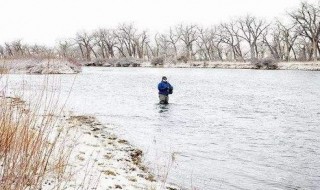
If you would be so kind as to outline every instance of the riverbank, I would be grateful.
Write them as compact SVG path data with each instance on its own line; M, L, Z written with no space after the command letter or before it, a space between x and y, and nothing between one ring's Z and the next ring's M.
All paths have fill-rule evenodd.
M17 189L24 189L27 187L31 189L56 190L65 189L131 189L160 190L164 189L177 190L180 188L168 184L164 181L158 180L143 162L143 151L133 146L126 140L120 138L113 134L110 126L102 125L94 116L75 116L55 109L51 111L39 112L39 107L35 108L18 97L0 96L0 103L1 107L0 112L0 136L2 140L0 144L0 169L1 173L0 180L0 188L14 187Z
M24 59L0 59L0 74L76 74L81 72L81 65L85 67L140 67L163 68L199 68L222 69L248 69L271 70L293 70L316 71L320 71L320 62L275 62L264 64L265 63L254 64L247 62L208 62L198 61L186 63L167 63L155 65L150 62L143 62L142 60L130 59L114 59L103 61L99 60L98 62L90 62L88 63L84 62L81 64L73 60L65 59L60 59L56 58L52 59L44 58L26 58Z
M89 116L70 116L68 117L62 117L61 119L63 126L68 128L68 134L72 134L73 138L69 143L71 146L75 139L77 139L76 145L73 149L67 168L68 171L75 174L67 181L65 185L67 189L71 188L88 187L99 189L134 189L157 190L163 189L178 190L178 187L159 181L149 170L143 163L143 151L133 146L126 140L120 138L113 134L111 128L100 123L95 117ZM54 180L51 180L51 184L47 183L45 189L50 189L56 185Z
M151 62L133 59L119 59L119 61L112 60L108 61L109 60L103 61L99 60L99 62L91 62L87 64L86 63L82 64L83 66L104 67L140 67L163 68L206 68L215 69L213 68L220 69L250 69L271 70L295 70L316 71L320 71L320 62L275 62L271 60L263 61L259 63L255 64L248 62L211 62L197 61L185 63L170 63L152 64Z
M187 63L167 64L155 66L153 65L149 62L145 62L141 64L141 67L148 67L169 68L201 68L222 69L251 69L272 70L295 70L316 71L320 71L320 62L284 62L274 63L275 67L276 68L268 68L264 67L258 68L257 65L247 62L193 62Z
M81 65L79 64L75 61L67 59L63 59L53 58L54 59L46 58L19 58L15 59L0 59L0 74L76 74L80 72L81 72Z

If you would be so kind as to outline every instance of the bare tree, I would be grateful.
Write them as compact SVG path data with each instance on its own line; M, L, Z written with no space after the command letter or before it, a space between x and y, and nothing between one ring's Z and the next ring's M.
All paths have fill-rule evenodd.
M222 56L224 49L223 45L223 41L220 37L219 33L220 28L219 27L215 27L210 29L210 46L212 50L211 51L212 56L211 57L218 60L223 61L223 56ZM239 45L239 49L240 55L242 55L241 50Z
M91 35L84 31L76 33L76 37L75 40L79 47L83 58L84 58L88 61L92 60L91 59L91 52L93 51L92 44L94 37L93 39L93 35Z
M178 50L177 45L180 39L181 35L175 31L171 28L169 30L168 38L167 38L169 43L172 47L174 49L174 53L175 55L173 56L177 57L178 55Z
M52 57L54 53L54 50L50 48L43 45L34 44L29 46L30 50L29 51L32 56L48 56Z
M209 30L202 27L197 27L198 33L199 38L198 39L196 42L196 43L198 46L198 52L200 52L200 56L202 60L203 59L207 61L210 60L208 61L212 60L212 54L211 41L211 37L210 32Z
M58 42L58 46L57 49L59 56L64 58L71 57L71 55L70 55L72 50L70 49L72 48L74 44L71 41L67 40L62 40Z
M191 24L193 25L185 25L181 24L176 28L181 40L183 41L185 47L186 55L188 59L192 59L194 55L193 52L193 48L194 44L198 37L197 30L197 25Z
M13 51L11 47L10 43L6 42L4 43L5 45L5 51L8 57L9 55L9 57L12 56L13 56Z
M147 45L149 42L149 36L147 32L148 31L145 31L139 32L137 28L132 24L121 24L116 31L117 32L114 32L117 43L115 46L123 57L127 57L128 56L130 57L143 59L148 48L147 49Z
M264 31L268 28L269 24L264 21L263 19L259 19L253 16L247 15L246 17L240 18L237 22L239 28L241 32L238 33L239 37L245 40L248 44L250 48L251 61L254 61L258 56L258 43L262 41L262 35Z
M124 57L128 56L133 57L135 57L136 53L136 47L134 41L134 37L136 34L137 30L134 26L133 24L121 24L118 28L116 33L116 37L119 43L118 44L116 47L121 53Z
M144 55L147 42L148 44L149 37L147 33L147 31L144 31L134 36L134 42L136 47L137 53L139 59L143 59L144 57Z
M151 47L149 43L148 42L148 47L152 52L153 57L160 57L160 56L165 58L169 57L173 57L177 54L174 53L176 53L171 43L170 44L169 36L166 34L162 34L156 33L154 37L155 47Z
M5 56L5 50L3 46L1 44L0 47L0 58L4 58Z
M293 48L294 45L298 36L298 31L295 25L289 25L287 26L281 23L282 22L277 22L278 27L281 33L281 35L285 45L285 50L284 54L285 58L284 57L285 61L289 61L290 59L290 55L291 51L294 51ZM294 57L296 57L295 54Z
M17 40L16 40L11 43L12 44L11 46L14 52L13 54L16 56L23 56L24 54L23 48L22 41L21 39Z
M242 39L240 36L240 28L238 27L236 27L236 22L232 21L231 22L222 24L219 26L218 33L219 31L218 35L220 36L221 42L227 44L230 48L232 50L233 60L240 61L244 61L244 57L243 52L241 46Z
M271 33L268 36L268 32L264 32L263 35L263 42L268 48L271 54L275 60L282 60L283 58L284 47L283 40L281 34L281 32L277 26L276 28L272 29Z
M104 34L103 29L101 29L97 30L97 31L93 33L93 39L94 43L98 48L98 55L100 55L104 60L107 56L107 52L108 53L106 46L105 48L104 38Z
M312 52L314 61L317 61L318 53L319 49L319 45L320 23L320 10L319 6L313 5L306 2L303 2L298 9L290 13L289 14L289 15L293 20L295 24L299 25L301 31L300 35L302 35L306 37L311 41L312 45Z
M93 33L94 40L94 44L99 48L100 55L103 59L108 58L114 58L115 56L114 50L117 43L116 38L114 34L114 30L108 29L100 29Z
M103 38L102 38L104 42L104 43L107 48L107 55L111 57L109 58L114 58L115 56L115 46L117 43L115 36L114 31L113 29L102 30Z
M151 52L153 57L158 57L160 53L161 49L161 39L162 35L158 33L156 33L154 37L155 47L151 47L150 43L147 43L147 46L148 48Z
M203 55L205 60L210 60L208 61L217 60L223 60L223 55L222 57L223 51L222 40L221 35L219 35L219 27L207 28L198 27L198 38L196 42L199 48L198 53L199 51L201 55Z

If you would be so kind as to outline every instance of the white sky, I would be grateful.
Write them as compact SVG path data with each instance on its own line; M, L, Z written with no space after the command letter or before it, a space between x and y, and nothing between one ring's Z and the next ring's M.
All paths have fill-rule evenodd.
M50 45L54 45L57 39L73 37L77 31L85 29L89 31L102 27L114 27L123 22L134 22L140 29L148 29L152 32L158 31L163 32L171 26L182 22L191 23L196 23L207 26L229 20L231 18L244 15L248 13L271 20L277 17L281 17L287 12L298 6L301 0L0 0L0 16L1 20L0 35L0 43L17 39L23 39L24 42ZM317 0L306 0L309 2L317 2Z

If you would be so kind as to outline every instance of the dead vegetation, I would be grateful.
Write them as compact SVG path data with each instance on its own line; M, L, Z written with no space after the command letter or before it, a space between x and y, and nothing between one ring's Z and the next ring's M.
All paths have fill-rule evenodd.
M59 133L53 136L49 135L56 123L55 118L50 114L45 114L48 116L39 116L26 105L25 102L18 98L9 98L1 96L0 99L0 148L1 176L0 189L17 189L17 190L29 188L34 189L40 189L47 175L54 175L58 178L61 178L64 174L67 162L68 155L58 146L57 142L59 137ZM61 151L59 155L60 156L54 155L57 150Z
M63 142L67 136L61 135L67 131L57 130L61 122L57 116L61 111L58 105L57 93L49 94L44 88L42 92L30 95L30 101L24 101L19 95L25 94L22 89L18 92L13 92L14 96L7 96L7 81L6 77L0 75L0 166L0 189L13 189L17 190L28 189L42 189L43 185L48 184L48 179L51 178L59 182L53 189L62 189L62 182L71 177L70 173L66 172L69 156L72 149L64 146Z
M79 63L78 62L71 59L55 58L31 57L29 58L14 58L0 59L0 74L15 73L39 74L75 74L81 72L81 67Z

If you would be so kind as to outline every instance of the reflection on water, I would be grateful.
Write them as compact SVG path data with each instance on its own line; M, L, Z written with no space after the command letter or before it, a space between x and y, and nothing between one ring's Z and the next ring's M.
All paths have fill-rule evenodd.
M166 163L173 153L176 161L169 169L169 181L173 182L188 188L206 189L210 190L223 189L320 189L320 118L320 72L286 71L224 70L198 69L162 69L140 68L85 68L83 73L78 75L67 105L69 109L78 113L93 114L106 124L110 123L114 125L116 133L144 150L146 161L157 171L158 164ZM157 85L165 74L175 88L174 94L170 96L170 105L158 105ZM61 79L62 91L61 96L67 96L74 76L63 75ZM30 90L36 90L38 82L44 80L39 76L26 76L25 80L30 86ZM19 88L22 78L15 74L11 78L12 88Z
M159 112L160 113L168 112L170 108L170 105L172 104L160 104L159 102L158 106Z

